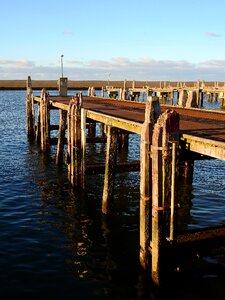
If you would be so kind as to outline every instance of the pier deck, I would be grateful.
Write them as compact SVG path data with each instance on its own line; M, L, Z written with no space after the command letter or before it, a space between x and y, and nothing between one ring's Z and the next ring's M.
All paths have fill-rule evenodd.
M28 137L35 137L40 144L44 154L50 145L50 109L58 109L60 114L56 164L62 159L65 139L67 143L67 153L68 179L72 187L77 187L85 189L85 175L94 173L94 169L87 165L85 154L86 145L91 139L96 142L106 142L106 156L104 165L98 165L98 172L104 171L104 183L102 201L102 214L110 214L113 206L114 173L120 170L129 171L128 162L117 163L116 159L117 145L124 142L129 133L140 134L140 162L134 162L130 171L140 169L140 262L144 269L151 269L151 276L154 283L159 286L162 280L161 272L165 254L169 262L171 252L174 258L181 251L185 256L185 249L199 251L201 243L204 249L224 244L224 228L220 228L198 232L186 232L181 235L177 234L176 211L178 207L177 191L177 181L181 168L186 169L185 173L191 173L193 158L188 154L193 153L198 155L225 160L225 113L221 111L212 111L196 108L185 108L175 105L168 106L159 103L159 98L150 96L145 103L92 96L83 96L78 93L75 97L69 96L51 96L44 89L41 96L33 96L29 87L27 93L27 119ZM102 136L98 137L96 135L90 136L90 129L98 123L103 126ZM38 103L38 119L35 125L34 103ZM67 139L64 137L67 129ZM186 167L181 166L184 161ZM181 160L181 153L184 154Z
M223 160L225 160L225 112L199 109L193 108L184 108L173 106L167 106L161 105L162 112L170 108L178 112L180 117L180 139L184 141L187 145L188 150L204 155ZM99 97L83 97L83 107L87 112L87 117L100 122L134 133L140 134L145 115L145 103L141 103L129 101L111 99ZM51 96L50 99L51 106L59 109L68 110L71 97L57 97ZM40 97L35 96L34 100L38 102L40 101Z

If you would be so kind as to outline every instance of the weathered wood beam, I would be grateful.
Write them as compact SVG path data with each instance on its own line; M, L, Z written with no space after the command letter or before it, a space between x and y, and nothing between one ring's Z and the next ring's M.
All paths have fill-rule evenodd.
M49 101L48 92L44 89L43 89L41 94L40 109L40 121L41 147L42 151L45 152L49 150L50 144L50 112Z
M102 201L102 211L104 214L108 214L112 212L113 208L113 194L114 190L115 170L116 163L117 149L117 128L109 126L107 128L107 146L106 155L105 168L104 185Z
M223 160L225 160L225 146L223 142L221 142L204 138L194 136L186 134L182 134L181 136L181 140L185 142L186 148L186 150L196 152L210 157L217 158Z
M140 262L143 268L146 269L150 266L150 255L149 250L151 234L151 216L152 194L152 171L151 164L150 149L152 142L152 135L154 123L156 122L161 112L159 101L158 97L149 96L146 103L145 114L145 121L142 126L141 138L140 153Z
M142 124L140 123L134 122L127 120L108 115L95 112L94 111L88 110L87 113L87 117L88 117L99 122L106 124L110 126L115 127L126 130L127 131L139 134L141 134L141 130Z
M57 147L56 160L56 164L60 165L63 161L63 154L65 142L65 134L67 123L67 111L61 110L60 111L60 121L59 125L58 140Z
M32 141L34 140L35 136L35 123L34 104L32 90L32 88L31 79L29 75L27 82L26 101L26 117L27 135L29 140Z
M83 169L82 162L82 136L81 125L81 97L77 93L71 100L69 106L67 121L67 128L68 126L67 133L67 152L68 174L68 179L72 187L82 187Z
M152 156L152 233L151 248L152 256L151 273L153 282L158 285L161 283L162 277L162 272L163 268L162 264L165 253L165 249L169 228L167 228L167 220L170 215L171 199L171 194L173 194L172 200L175 201L175 190L171 192L171 187L175 188L175 179L171 185L171 174L172 170L171 166L172 158L172 151L170 141L177 137L177 135L179 128L179 115L174 110L166 110L159 118L153 129L151 152Z

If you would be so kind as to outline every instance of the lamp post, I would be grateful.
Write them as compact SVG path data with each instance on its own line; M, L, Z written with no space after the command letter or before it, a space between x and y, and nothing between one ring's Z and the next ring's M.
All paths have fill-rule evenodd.
M110 72L105 74L108 75L108 85L109 87L109 83L111 74Z
M63 79L63 59L64 55L62 53L61 58L61 67L62 77Z

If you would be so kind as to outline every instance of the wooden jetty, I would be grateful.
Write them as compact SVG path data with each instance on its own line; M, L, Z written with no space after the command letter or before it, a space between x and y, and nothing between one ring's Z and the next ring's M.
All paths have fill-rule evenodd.
M225 160L225 113L217 111L208 111L183 105L188 98L179 106L168 106L160 104L159 97L148 93L147 101L145 103L92 96L83 96L81 92L72 97L67 95L67 81L64 77L59 80L59 96L51 96L44 88L39 96L34 96L32 90L32 84L30 76L27 81L26 109L27 113L27 128L28 140L39 142L43 153L48 152L52 144L51 131L50 110L55 109L59 110L59 119L56 160L57 164L62 164L66 145L68 173L68 178L71 188L79 188L85 191L86 173L104 172L104 184L102 198L102 214L109 214L113 212L113 196L115 172L128 171L140 171L140 262L143 268L150 271L153 282L159 286L163 280L163 262L169 260L182 250L182 254L187 249L199 249L201 242L208 242L208 246L216 246L211 242L216 235L217 241L224 241L224 228L208 229L197 233L189 232L181 235L177 233L176 215L179 199L177 199L177 186L178 176L190 176L193 163L193 153L199 157L207 157ZM128 145L129 134L140 134L140 161L117 163L117 152ZM88 142L106 143L105 165L87 165L85 158L86 146ZM96 136L96 123L101 127L100 136ZM35 117L34 105L37 105L38 112ZM190 103L197 103L193 99L193 93L189 93L192 98Z

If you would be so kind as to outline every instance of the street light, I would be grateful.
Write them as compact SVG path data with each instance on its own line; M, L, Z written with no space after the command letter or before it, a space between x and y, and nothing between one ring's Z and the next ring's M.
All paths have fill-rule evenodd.
M111 74L110 72L105 74L108 75L108 85L109 87L109 83Z
M63 59L64 55L62 53L61 58L61 67L62 77L63 79Z

